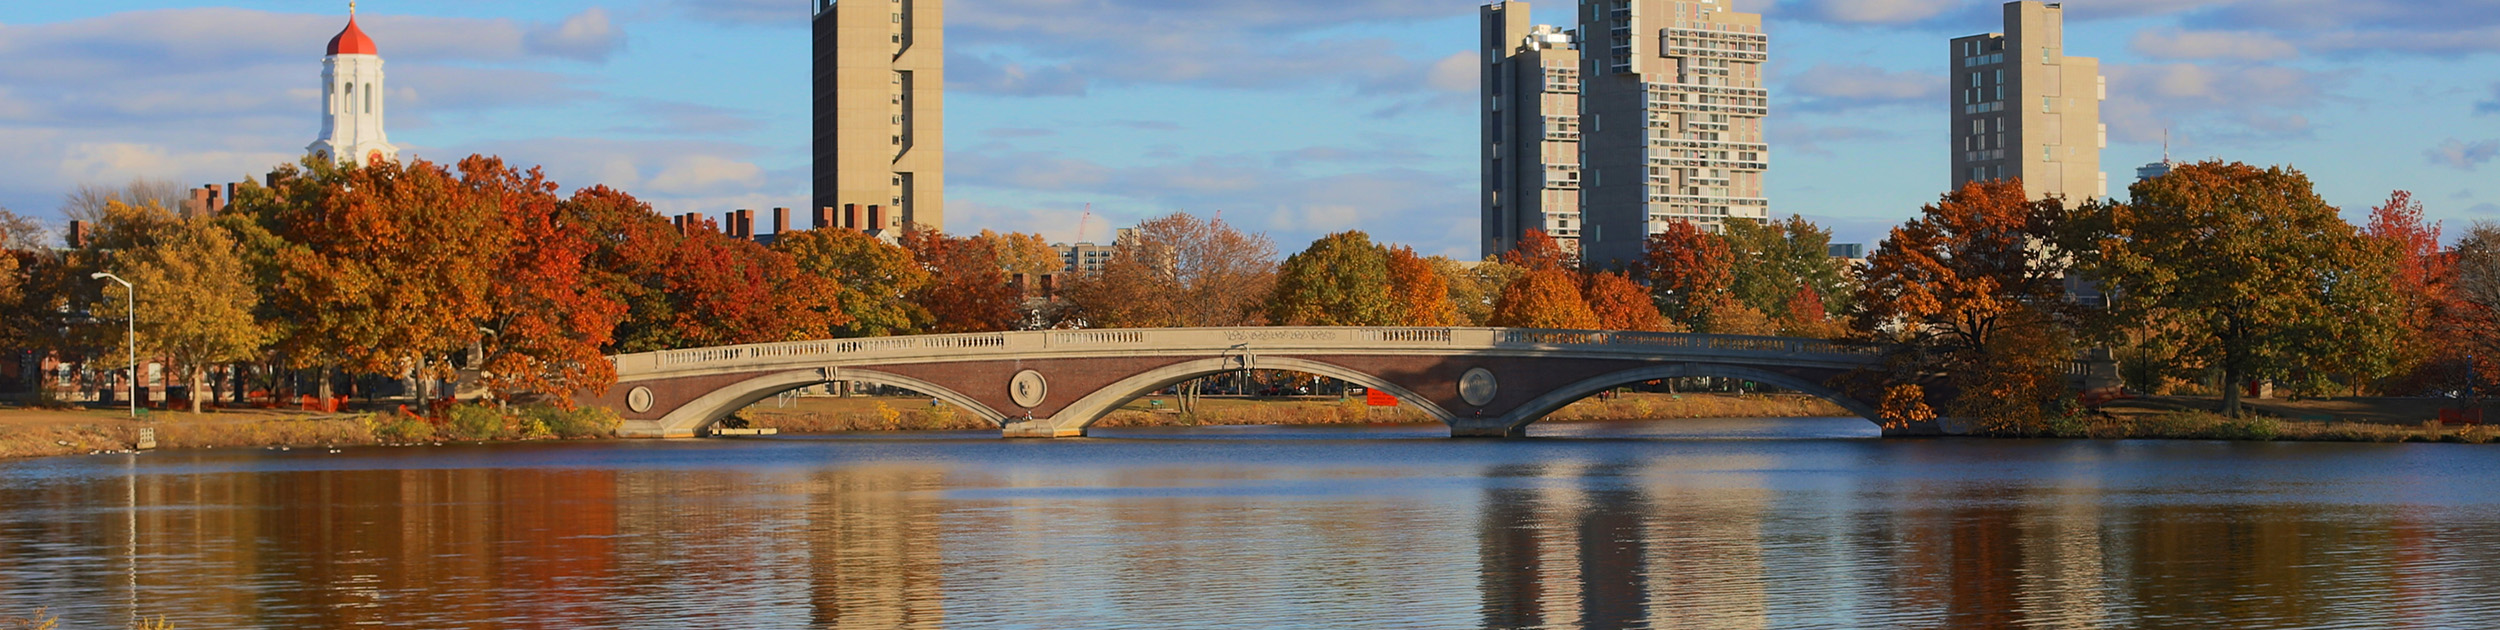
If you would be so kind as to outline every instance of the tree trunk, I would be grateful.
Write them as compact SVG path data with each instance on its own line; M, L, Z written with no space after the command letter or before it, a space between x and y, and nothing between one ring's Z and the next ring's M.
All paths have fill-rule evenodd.
M204 412L204 406L203 397L208 387L207 366L203 365L195 365L190 368L191 384L187 393L190 399L191 413L200 414Z
M2243 394L2247 378L2243 368L2234 365L2225 367L2223 390L2222 415L2233 418L2241 418L2243 413Z

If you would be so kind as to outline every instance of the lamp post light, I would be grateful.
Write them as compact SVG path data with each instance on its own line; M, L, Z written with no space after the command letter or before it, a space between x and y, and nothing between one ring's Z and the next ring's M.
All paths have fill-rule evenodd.
M126 302L126 311L128 355L129 385L125 393L130 399L130 416L136 420L138 403L136 392L140 376L135 354L135 286L128 281L112 274L103 272L98 272L91 275L91 279L110 279L123 285L128 295Z

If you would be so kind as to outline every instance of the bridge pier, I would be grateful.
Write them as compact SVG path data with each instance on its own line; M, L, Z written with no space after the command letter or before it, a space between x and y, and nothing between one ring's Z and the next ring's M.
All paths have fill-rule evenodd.
M1046 419L1011 422L1002 427L1002 437L1008 439L1052 439L1089 437L1085 427L1069 427L1061 426Z

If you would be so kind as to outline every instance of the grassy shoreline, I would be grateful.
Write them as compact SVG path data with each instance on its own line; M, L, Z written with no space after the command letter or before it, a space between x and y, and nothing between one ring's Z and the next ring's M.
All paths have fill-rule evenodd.
M158 449L311 448L413 444L602 439L600 426L550 412L498 414L480 407L431 423L389 414L321 414L285 411L238 410L199 414L157 411L136 422L113 410L0 408L0 461L132 450L142 428L154 428ZM2437 401L2373 399L2287 403L2268 401L2256 408L2269 416L2233 420L2201 408L2215 402L2196 399L2160 399L2113 404L2107 415L2064 420L2027 432L2000 432L1974 437L2118 440L2192 440L2486 444L2500 442L2500 426L2450 426L2411 421ZM1261 400L1203 399L1194 414L1180 414L1169 396L1139 399L1096 425L1103 427L1172 427L1242 425L1291 425L1295 426L1431 424L1432 419L1410 408L1370 408L1359 399L1311 398ZM754 426L795 434L995 430L986 421L957 409L930 406L925 398L798 398L786 407L767 402L744 413ZM1850 414L1827 401L1799 395L1631 394L1605 400L1583 400L1552 415L1546 422L1655 420L1701 418L1785 418L1844 417Z

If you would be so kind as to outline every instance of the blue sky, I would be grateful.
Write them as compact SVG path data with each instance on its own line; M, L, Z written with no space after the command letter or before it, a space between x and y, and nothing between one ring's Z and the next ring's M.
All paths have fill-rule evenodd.
M1033 231L1071 241L1088 203L1096 213L1086 238L1150 216L1182 209L1271 233L1287 252L1326 232L1356 228L1433 253L1471 256L1476 246L1475 0L951 0L949 16L949 229ZM602 182L635 192L669 213L806 205L809 127L807 0L552 0L529 2L367 0L362 19L389 64L391 139L416 156L445 161L478 152L541 165L569 188ZM2326 196L2356 218L2394 189L2411 189L2450 226L2500 217L2500 3L2492 0L2071 0L2068 54L2102 57L2113 92L2104 114L2114 136L2103 165L2117 183L2159 156L2165 129L2180 159L2220 158L2306 169ZM297 156L316 134L321 48L344 22L345 2L85 0L73 3L14 3L0 12L0 208L55 220L62 193L79 184L162 178L192 184L235 180ZM1775 214L1802 214L1836 228L1842 241L1872 243L1947 185L1944 41L1994 29L1997 3L1953 0L1738 0L1740 8L1767 13L1774 42L1771 197ZM1567 22L1568 2L1538 3L1542 22Z

